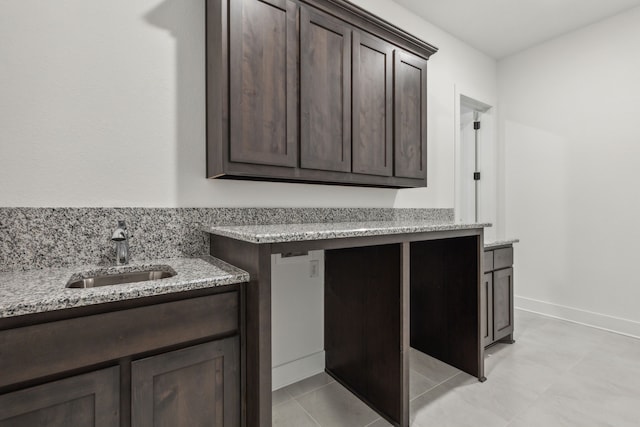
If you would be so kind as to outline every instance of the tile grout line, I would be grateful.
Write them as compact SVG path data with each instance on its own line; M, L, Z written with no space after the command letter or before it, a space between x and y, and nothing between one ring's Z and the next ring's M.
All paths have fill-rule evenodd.
M310 417L310 418L318 427L322 427L320 423L307 411L301 403L297 401L297 398L293 398L294 402L301 408L306 415Z
M438 383L421 393L417 395L412 399L410 399L410 403L420 397L432 390L436 388L463 373L462 371L459 372ZM430 379L429 378L421 374L419 374L428 379Z
M293 396L290 392L289 394L293 397L291 398L296 399L300 397L305 396L308 394L321 389L330 385L336 382L336 381L332 379L332 381L328 383L312 389L308 390L303 393L296 396Z

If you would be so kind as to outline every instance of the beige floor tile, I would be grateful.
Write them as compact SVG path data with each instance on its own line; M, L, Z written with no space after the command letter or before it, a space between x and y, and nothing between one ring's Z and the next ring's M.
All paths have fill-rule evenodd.
M273 427L317 427L319 426L304 410L295 400L291 400L273 407L272 423Z
M476 407L480 407L487 410L500 417L506 422L511 420L528 409L541 394L532 387L528 383L513 375L493 375L482 383L476 378L465 373L461 373L443 384L444 387L454 393L463 401Z
M392 424L391 424L382 418L379 418L379 419L368 425L365 427L392 427Z
M288 392L287 392L285 388L282 388L272 392L272 406L275 406L285 402L293 398L292 397Z
M363 427L378 419L379 415L338 383L334 382L332 383L296 398L305 411L323 427Z
M414 370L410 370L410 400L411 400L438 385L436 382L425 377Z
M285 387L280 390L286 391L290 395L295 398L324 386L331 383L335 382L334 378L323 372L305 379L298 382Z
M438 384L460 373L461 371L449 365L412 348L411 347L410 356L410 368L435 383Z
M443 384L429 391L412 401L410 406L411 412L411 423L412 427L493 427L501 427L505 426L507 422L497 415L486 409L469 402L464 399L458 394L454 392Z

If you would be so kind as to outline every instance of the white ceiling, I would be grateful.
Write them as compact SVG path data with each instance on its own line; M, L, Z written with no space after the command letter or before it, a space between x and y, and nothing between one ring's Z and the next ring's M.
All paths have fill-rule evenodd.
M430 22L474 47L497 59L507 56L542 42L640 5L640 0L393 0L402 5Z

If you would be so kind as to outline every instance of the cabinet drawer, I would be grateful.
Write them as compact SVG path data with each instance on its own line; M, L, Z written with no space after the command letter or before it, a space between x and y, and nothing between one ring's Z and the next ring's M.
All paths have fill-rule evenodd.
M492 271L494 267L494 252L495 251L491 250L489 251L485 251L484 254L484 258L483 262L484 270L482 271L486 272L484 273Z
M0 332L0 387L109 361L183 343L210 337L231 334L237 331L239 321L238 294L236 291L213 295L64 320L8 330Z
M513 247L503 248L494 250L494 258L493 262L495 270L510 267L513 265Z

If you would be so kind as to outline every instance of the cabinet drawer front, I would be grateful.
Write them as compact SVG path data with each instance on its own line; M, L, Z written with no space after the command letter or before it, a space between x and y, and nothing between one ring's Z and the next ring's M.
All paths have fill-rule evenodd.
M494 252L494 269L500 269L510 267L513 265L513 248L511 247L506 248L496 249Z
M234 291L220 294L70 319L13 329L0 332L0 387L92 365L178 344L220 335L233 333L238 330L239 315L238 306L238 293Z
M483 259L484 267L484 273L489 272L493 270L494 268L494 251L490 250L492 251L485 251L484 254L484 261Z

